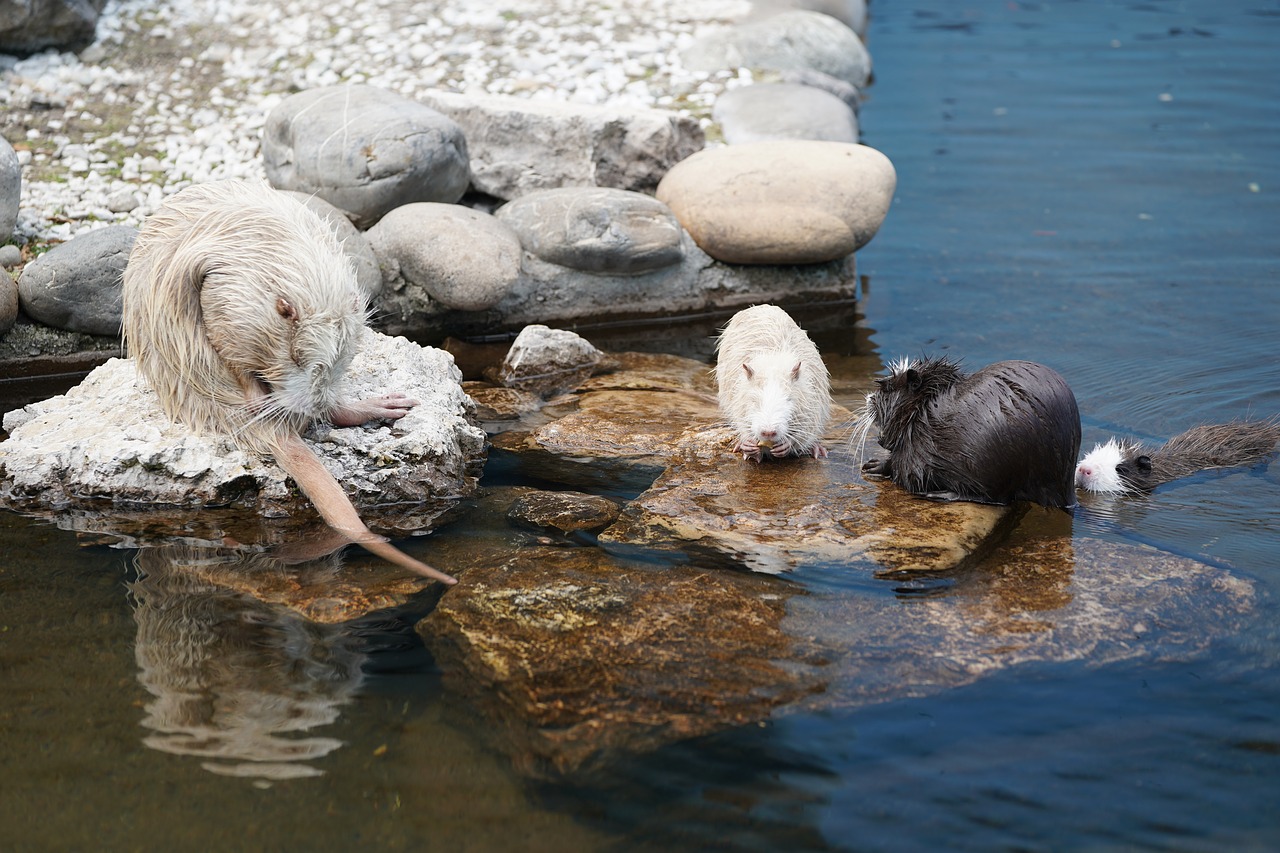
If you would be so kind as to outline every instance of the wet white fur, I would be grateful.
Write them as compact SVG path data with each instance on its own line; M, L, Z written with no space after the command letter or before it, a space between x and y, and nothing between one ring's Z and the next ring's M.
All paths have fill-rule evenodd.
M807 335L783 309L773 305L757 305L736 313L717 340L718 359L716 369L719 407L726 420L738 433L739 443L736 451L759 461L763 454L760 442L769 443L771 456L827 454L820 441L829 420L832 407L829 374L817 349Z
M1098 444L1077 464L1075 478L1076 486L1092 492L1121 493L1130 491L1117 472L1117 467L1124 457L1126 447L1113 438L1102 444Z
M299 432L310 420L326 417L339 403L342 377L355 353L364 326L366 306L350 263L329 226L301 202L266 186L236 180L193 185L174 196L144 224L132 250L124 276L124 330L127 347L170 417L202 433L235 435L246 447L269 452L281 432Z

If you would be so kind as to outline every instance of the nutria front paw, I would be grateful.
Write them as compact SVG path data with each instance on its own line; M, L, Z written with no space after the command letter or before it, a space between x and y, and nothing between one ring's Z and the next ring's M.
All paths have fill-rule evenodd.
M888 459L871 459L861 465L861 471L865 477L880 478L886 478L891 476L891 471Z

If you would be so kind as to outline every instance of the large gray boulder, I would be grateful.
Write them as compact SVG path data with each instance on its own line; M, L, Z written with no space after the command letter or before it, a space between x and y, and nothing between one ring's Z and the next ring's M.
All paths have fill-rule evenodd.
M308 90L286 98L268 114L263 133L263 159L268 180L277 188L315 194L348 213L359 228L368 228L392 208L415 202L456 202L466 191L470 179L467 143L459 125L428 106L386 90L366 85L338 85Z
M406 301L419 305L435 302L449 310L484 311L505 297L520 276L521 245L513 230L489 214L458 205L425 202L405 205L392 211L366 233L383 271L384 289L382 308L412 312Z
M476 96L430 91L419 96L421 100L453 119L464 129L471 158L472 183L476 190L508 201L533 191L574 186L597 186L651 192L671 166L704 147L704 137L699 123L691 117L655 110L635 110L488 95Z
M800 10L783 12L766 18L744 22L715 31L698 40L682 52L682 60L691 70L715 71L739 68L782 70L815 70L842 80L859 89L865 88L871 76L872 64L870 54L854 31L831 16L811 11Z
M121 330L123 273L138 230L128 225L114 225L88 232L58 246L26 265L18 281L19 295L23 311L34 320L54 328L99 335L118 336Z
M651 271L678 264L683 260L682 229L668 207L650 196L635 192L608 188L575 188L542 191L523 196L499 208L494 215L516 232L524 249L545 261L573 269L599 273L628 274Z
M47 48L55 48L77 50L89 45L95 37L96 25L100 13L106 4L106 0L0 0L0 53L27 56Z
M0 245L13 235L18 216L21 194L21 167L15 151L5 138L0 137Z

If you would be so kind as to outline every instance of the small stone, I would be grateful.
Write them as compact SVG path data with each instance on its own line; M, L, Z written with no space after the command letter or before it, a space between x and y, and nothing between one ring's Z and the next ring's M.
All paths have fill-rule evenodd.
M111 212L118 213L127 213L137 208L141 202L139 194L131 190L120 190L110 195L106 200L106 206Z
M384 278L391 278L390 287L401 292L411 285L425 292L428 297L454 310L479 311L492 307L506 295L520 275L521 245L515 233L506 225L490 215L454 204L421 202L402 206L392 211L365 234L384 271Z
M524 328L516 338L497 372L497 377L503 385L546 396L576 388L591 375L604 355L587 340L569 330L554 330L542 325L534 324Z
M26 265L18 281L19 294L24 312L34 320L56 328L99 335L119 336L122 322L122 277L137 231L133 226L117 225L91 231L56 247Z
M590 272L627 274L651 271L680 263L683 258L682 229L668 207L652 197L635 192L604 188L565 188L531 193L505 205L494 214L516 232L524 249L548 262Z
M21 250L17 245L0 245L0 267L7 269L12 269L23 262L23 258Z
M887 157L868 146L824 141L797 140L730 145L697 153L672 169L659 186L656 197L667 204L701 249L716 260L737 264L796 264L832 261L854 252L873 238L888 211L896 185L896 172Z
M303 91L287 98L268 113L263 133L262 155L268 179L276 188L313 193L351 214L357 227L368 228L390 210L414 202L457 202L470 183L467 143L458 124L428 106L389 91L366 85L337 85Z
M523 495L514 502L508 512L508 519L538 528L552 528L567 533L585 530L599 530L611 524L618 516L620 509L618 503L603 497L574 491L554 492L535 491Z

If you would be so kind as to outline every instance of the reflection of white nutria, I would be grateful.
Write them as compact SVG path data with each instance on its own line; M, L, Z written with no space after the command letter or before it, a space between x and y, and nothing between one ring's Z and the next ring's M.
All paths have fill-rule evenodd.
M1077 487L1094 492L1128 493L1149 492L1159 485L1206 469L1253 465L1263 461L1273 453L1280 438L1280 420L1242 421L1193 427L1154 449L1134 441L1111 439L1104 444L1099 444L1078 463L1075 477Z
M330 525L376 554L421 574L453 584L454 579L406 555L367 529L339 484L299 436L313 420L327 419L338 426L354 426L372 419L399 419L417 402L396 394L355 402L342 400L341 381L356 352L367 310L352 267L328 225L303 204L264 185L227 181L193 186L177 194L143 224L123 277L124 340L142 375L152 385L167 416L202 433L230 436L250 451L269 454L295 480Z
M363 682L364 653L343 628L313 624L298 615L198 578L199 569L225 562L238 571L279 572L280 566L262 555L188 546L142 549L137 558L138 580L130 585L137 631L135 651L140 682L154 698L147 705L142 725L154 732L143 739L146 746L163 752L205 758L204 768L218 774L278 779L320 775L323 771L304 762L324 756L343 745L341 740L299 734L337 721L341 705L349 703Z
M766 449L774 457L811 455L816 458L828 454L820 442L830 417L832 406L829 373L812 341L787 313L775 305L757 305L735 313L718 339L716 373L720 411L739 435L735 450L745 457L760 462Z

